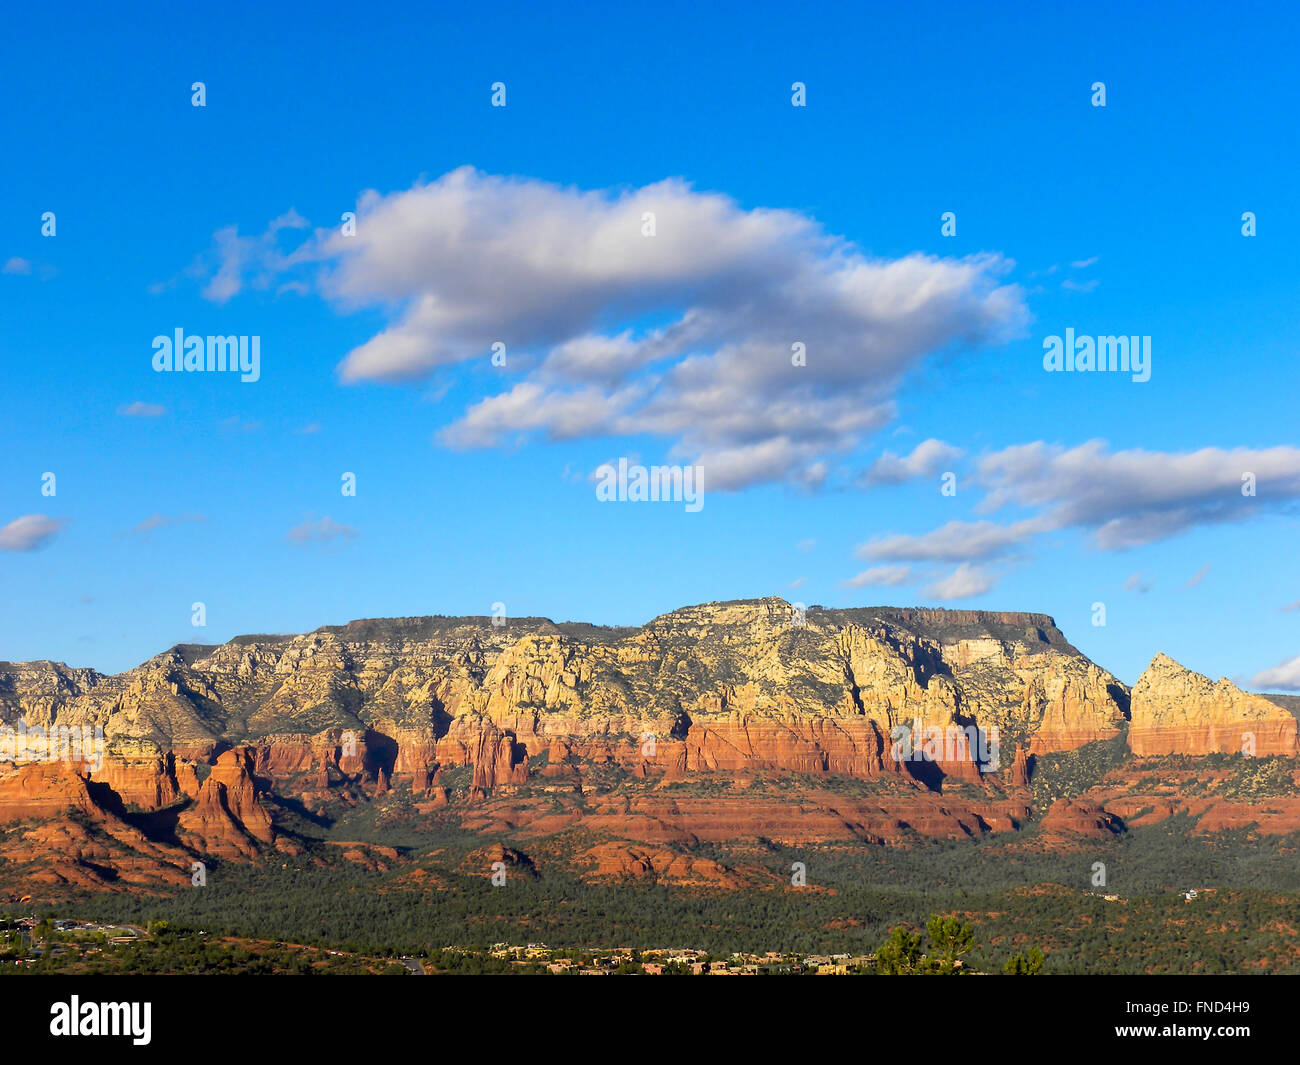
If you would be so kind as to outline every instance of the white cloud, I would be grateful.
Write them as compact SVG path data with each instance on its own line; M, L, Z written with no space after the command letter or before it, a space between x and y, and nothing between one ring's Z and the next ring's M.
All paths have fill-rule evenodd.
M8 275L29 275L32 269L30 261L17 257L10 257L0 269L0 273Z
M206 516L202 514L187 514L174 517L170 517L156 513L125 532L121 535L145 536L156 530L181 524L200 523L206 522Z
M1201 524L1238 520L1255 514L1265 499L1272 505L1300 499L1300 448L1285 446L1257 450L1208 448L1186 453L1134 450L1109 452L1104 441L1094 440L1070 449L1038 442L1009 448L981 459L978 473L989 494L980 509L987 512L1008 504L1046 508L1044 518L1053 528L1082 527L1092 530L1098 548L1116 550L1159 541ZM1257 495L1242 495L1243 477L1253 475Z
M981 561L1009 554L1043 534L1071 528L1086 530L1101 551L1119 551L1167 539L1198 526L1244 520L1300 501L1300 448L1285 446L1257 450L1205 448L1188 454L1139 450L1111 452L1104 441L1095 440L1070 449L1038 442L1014 446L984 456L978 463L976 484L987 493L975 509L987 513L1010 505L1036 513L1004 525L990 520L952 521L926 533L889 535L858 546L857 556L878 561ZM1250 476L1256 495L1243 495L1244 476ZM1133 585L1143 592L1151 588L1140 581ZM1202 580L1208 568L1188 585Z
M1192 577L1188 579L1185 585L1188 588L1194 588L1200 585L1211 570L1211 564L1204 564Z
M335 522L332 518L326 516L317 521L306 521L288 531L286 538L291 542L299 544L331 542L340 540L347 541L355 539L359 534L354 527Z
M968 522L952 521L930 532L918 535L901 534L881 538L859 546L855 553L860 557L877 560L942 561L982 560L1003 554L1048 528L1039 521L1026 520L1003 526L991 521Z
M1250 684L1256 688L1295 691L1300 691L1300 654L1255 675Z
M45 546L50 543L66 523L66 519L51 518L44 515L31 514L17 518L0 528L0 550L11 551L31 551Z
M1152 586L1151 582L1145 579L1141 572L1135 572L1126 579L1123 586L1124 590L1129 591L1136 591L1140 594L1145 595L1151 590Z
M984 594L993 588L996 582L993 576L986 571L968 563L962 563L952 573L930 585L925 591L929 597L941 600L951 600L972 597Z
M870 586L897 586L908 582L911 578L911 572L910 567L904 565L872 567L843 582L843 586L856 588Z
M861 477L861 483L868 485L884 483L897 484L914 478L932 476L963 454L962 450L937 439L931 438L918 444L909 455L902 457L886 450Z
M466 167L405 191L361 196L355 237L324 229L289 256L218 234L222 266L209 285L211 298L228 298L246 272L320 267L315 287L344 310L377 308L388 316L388 326L346 354L338 370L344 382L414 380L451 365L475 361L487 366L494 342L506 344L505 383L438 434L445 445L476 448L509 445L531 437L656 436L666 440L670 457L704 465L710 489L733 489L768 480L817 485L826 475L829 456L851 450L894 417L893 397L903 375L937 350L999 342L1021 331L1028 316L1019 287L1001 283L1009 262L991 254L951 260L916 254L893 260L874 259L795 210L743 209L731 199L672 179L635 189L586 191L528 179L491 176ZM655 214L655 236L641 235L645 213ZM794 344L804 344L806 365L791 364Z
M278 236L283 229L304 229L309 223L292 208L288 212L272 221L264 233L256 237L241 237L236 226L225 227L214 234L216 268L202 293L205 298L223 304L240 292L246 280L245 274L253 272L253 286L262 290L269 287L275 274L286 267L290 260L278 251ZM306 291L304 284L292 282L281 286L281 290Z

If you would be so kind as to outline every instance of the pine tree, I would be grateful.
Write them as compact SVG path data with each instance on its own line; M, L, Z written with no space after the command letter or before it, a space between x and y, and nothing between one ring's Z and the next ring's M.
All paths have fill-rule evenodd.
M876 964L877 972L887 975L911 975L919 972L924 960L920 950L921 944L921 935L904 926L897 926L891 930L889 939L876 951Z
M972 950L974 946L974 936L969 923L960 923L955 916L943 917L939 915L932 915L927 922L927 931L930 938L932 950L939 972L951 974L960 971L958 959Z
M1028 957L1023 953L1019 953L1009 958L1004 968L1004 972L1009 975L1036 975L1041 974L1045 961L1044 953L1036 947L1031 947L1028 952Z

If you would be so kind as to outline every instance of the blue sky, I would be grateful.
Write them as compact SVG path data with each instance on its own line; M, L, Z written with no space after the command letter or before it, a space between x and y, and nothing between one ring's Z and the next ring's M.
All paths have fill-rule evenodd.
M242 632L301 631L358 617L492 612L632 624L687 603L772 594L823 605L923 604L1049 612L1080 649L1130 683L1160 649L1203 673L1300 688L1300 564L1295 551L1300 462L1294 439L1297 283L1295 17L1281 5L969 9L966 5L651 5L523 7L329 4L108 12L80 5L14 14L0 50L4 195L0 197L0 659L49 658L116 672L176 642L218 642ZM616 458L703 466L706 505L598 502L590 474ZM260 336L261 378L154 372L152 340L180 327L187 333ZM1043 339L1065 332L1152 337L1152 379L1044 371ZM507 366L491 365L489 338L509 336ZM807 342L808 367L786 367L791 340ZM339 233L343 211L359 213L356 238ZM637 220L652 206L659 228L645 238ZM1243 471L1257 474L1254 498L1235 488ZM506 107L491 107L492 83L506 84ZM356 473L356 497L340 494L342 473ZM805 83L807 107L791 106L793 82ZM206 627L191 625L193 602L206 604Z

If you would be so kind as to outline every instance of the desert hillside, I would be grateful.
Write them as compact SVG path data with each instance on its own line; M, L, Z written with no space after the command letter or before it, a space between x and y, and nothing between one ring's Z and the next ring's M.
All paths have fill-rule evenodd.
M592 838L582 857L597 874L675 871L683 880L731 875L684 855L694 843L750 839L896 842L1017 830L1030 822L1083 835L1122 831L1123 813L1150 812L1132 798L1146 760L1165 756L1296 755L1296 718L1284 700L1243 693L1225 679L1215 683L1158 653L1132 691L1073 647L1047 615L915 608L809 609L769 598L686 607L634 628L482 617L361 620L296 636L244 635L221 645L177 645L124 674L108 676L51 662L0 663L0 718L19 740L0 761L0 823L12 826L0 846L12 869L50 857L33 875L43 881L88 886L121 880L179 882L193 854L244 862L274 851L300 853L314 841L285 811L305 809L325 825L343 808L399 799L405 819L452 817L468 832L539 837L580 829ZM1110 749L1123 747L1128 786L1088 795L1034 793L1034 768L1084 749ZM100 753L43 758L36 737L101 735ZM1213 815L1228 827L1247 815L1219 802Z

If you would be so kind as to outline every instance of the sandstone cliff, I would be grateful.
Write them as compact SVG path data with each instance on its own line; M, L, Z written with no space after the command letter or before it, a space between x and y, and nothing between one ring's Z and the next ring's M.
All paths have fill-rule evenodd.
M577 825L658 846L750 834L783 840L844 838L882 842L914 834L947 838L1015 828L1034 816L1029 791L1034 758L1117 736L1126 726L1134 754L1237 752L1249 731L1259 755L1296 753L1296 719L1278 703L1206 679L1159 655L1132 692L1078 652L1044 614L888 608L797 611L782 599L771 598L683 607L637 628L611 628L538 619L414 618L357 621L298 636L250 635L219 645L179 645L116 677L48 662L0 663L0 723L102 728L107 740L102 763L79 763L72 772L0 764L0 821L38 820L56 810L130 834L109 808L142 816L165 810L191 853L243 861L295 843L275 828L263 797L283 796L307 811L412 797L421 815L455 804L472 830L499 831L526 824L539 833ZM700 779L723 779L742 791L756 773L874 781L879 799L826 798L811 804L774 797L688 795L661 802L647 796ZM597 870L701 872L644 850L592 852ZM1048 813L1049 830L1109 831L1106 810L1068 803ZM592 779L616 780L621 772L642 790L617 802L594 797ZM933 730L942 740L923 757L905 754L903 736L919 740ZM525 790L509 809L492 801ZM110 802L93 802L84 777ZM951 788L968 788L962 801L948 800Z
M179 848L158 843L105 808L92 795L88 784L75 763L57 761L19 766L0 765L0 853L6 867L20 869L24 891L43 888L119 889L124 885L152 890L163 884L175 886L188 882L190 857Z
M1297 752L1297 720L1287 709L1262 696L1244 692L1224 678L1212 683L1207 677L1190 671L1164 654L1157 654L1132 690L1129 745L1136 756L1175 754L1201 755L1219 752L1259 756L1280 755L1294 756Z
M195 805L181 813L178 824L178 836L194 850L215 856L231 858L252 857L258 853L260 844L272 843L274 836L271 819L258 800L250 771L251 752L230 750L221 754L198 791Z
M1114 734L1124 721L1122 684L1075 651L1045 615L888 608L797 612L782 599L767 599L686 607L632 630L526 619L420 618L354 622L295 637L247 636L219 646L180 645L115 678L47 663L0 665L0 717L103 726L111 744L106 766L96 774L132 805L153 809L195 789L181 786L189 765L207 763L221 743L238 743L250 751L252 774L281 784L307 773L320 788L350 777L376 781L380 772L427 792L439 766L472 766L474 796L529 779L529 761L559 739L642 772L676 774L755 768L859 777L918 769L895 758L891 733L900 727L974 728L982 736L996 729L1009 753L1019 744L1036 753L1067 749ZM968 752L926 769L978 782L982 769Z

